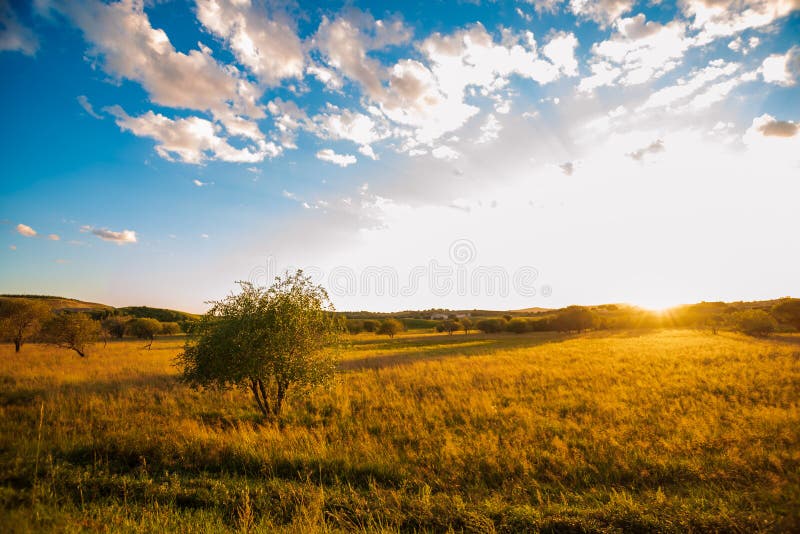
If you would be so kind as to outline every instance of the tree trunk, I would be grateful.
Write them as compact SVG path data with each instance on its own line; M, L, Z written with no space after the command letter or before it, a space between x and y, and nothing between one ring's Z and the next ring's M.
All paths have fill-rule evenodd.
M77 348L73 348L74 351L81 357L85 357L85 352Z
M255 399L257 405L260 410L264 416L270 415L267 409L261 399L259 390L257 386L257 380L251 380L250 387Z
M283 401L285 397L285 393L286 387L283 383L279 382L278 383L277 395L274 413L277 418L280 414L282 407Z
M16 339L14 340L15 348L15 352L18 353L20 352L21 345L21 341L20 339Z

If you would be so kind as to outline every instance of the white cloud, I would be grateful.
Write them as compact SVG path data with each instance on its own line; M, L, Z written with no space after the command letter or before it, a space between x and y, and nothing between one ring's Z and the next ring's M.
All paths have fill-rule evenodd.
M0 1L0 51L18 51L26 55L33 56L39 48L39 42L37 37L31 29L21 23L12 8L10 2L4 1Z
M670 107L677 103L684 101L697 93L714 81L721 77L726 77L735 73L740 68L738 63L727 63L722 60L714 60L706 67L692 72L688 79L681 78L676 84L662 88L654 93L639 107L639 111L662 107Z
M502 126L495 116L494 114L489 114L485 122L481 127L481 134L476 143L486 143L497 139L502 128Z
M54 241L58 241L60 240L60 236L56 234L50 234L46 237L50 240Z
M593 20L604 27L610 24L633 7L635 0L570 0L569 7L573 14Z
M311 118L314 125L315 134L324 139L339 140L347 140L355 143L369 153L373 154L370 144L390 136L384 125L379 124L371 117L362 113L346 110L341 110L337 107L329 104L325 111Z
M576 166L574 162L569 161L563 163L558 166L564 175L570 176L574 173Z
M443 145L435 148L431 150L431 154L438 159L450 160L454 160L459 158L461 154L457 151L450 147Z
M324 161L329 162L344 168L357 162L357 158L350 154L339 154L328 148L318 151L316 154L317 159Z
M794 46L784 54L775 54L771 55L764 60L759 70L765 82L778 84L784 86L792 86L796 84L800 74L800 46Z
M103 119L103 117L97 113L96 113L88 99L85 95L79 95L77 98L79 105L83 108L86 113L96 119Z
M578 74L578 63L575 57L575 50L578 45L578 41L574 34L565 32L558 32L542 49L543 55L552 61L555 66L564 74L568 76L574 76Z
M193 184L198 187L204 187L215 184L213 183L215 182L204 182L198 179L193 179Z
M199 164L209 159L231 162L259 162L268 157L277 156L282 150L273 143L261 141L240 149L231 146L225 138L220 136L219 128L211 121L197 117L178 118L174 120L151 111L137 117L130 117L119 105L104 109L115 117L119 127L141 137L148 137L156 141L156 152L162 157L171 161L176 159L186 163Z
M275 85L285 79L302 77L305 63L305 57L300 39L291 25L286 21L287 17L276 18L263 7L255 6L248 0L197 0L197 18L207 30L224 39L239 61L258 77L264 84Z
M753 120L751 127L745 135L752 135L755 133L765 137L790 138L797 136L800 131L800 123L791 121L781 121L768 114L764 114Z
M92 228L90 233L103 240L113 242L119 244L119 245L137 242L136 232L131 230L114 231L104 228Z
M153 28L140 0L128 0L107 4L94 0L79 2L53 0L49 5L61 12L83 31L86 40L92 43L90 55L99 58L104 69L113 76L136 81L142 85L154 103L169 107L208 111L216 115L236 114L259 118L263 117L263 111L257 103L261 93L259 89L240 75L235 68L222 65L215 61L209 49L203 46L185 53L176 51L164 30Z
M706 44L720 37L730 36L752 28L762 28L785 16L794 10L800 8L800 1L796 0L683 0L681 4L684 14L692 19L692 27L699 31L698 44Z
M21 223L16 226L16 231L21 235L25 237L34 237L38 234L34 229L27 225Z
M615 82L624 85L638 85L660 77L678 66L685 53L693 44L692 39L686 36L686 25L676 20L664 25L646 20L642 13L633 17L618 19L614 25L615 31L609 39L595 44L592 48L593 59L590 65L593 75L582 80L579 89L586 92L603 85L610 85Z
M13 245L9 245L9 249L12 251L16 251L17 250L17 246L12 244Z

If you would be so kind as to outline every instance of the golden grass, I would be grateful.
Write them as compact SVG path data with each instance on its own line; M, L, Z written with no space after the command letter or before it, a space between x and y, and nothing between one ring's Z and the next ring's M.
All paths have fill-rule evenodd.
M392 340L368 334L353 337L342 358L342 372L332 387L290 400L283 426L261 425L246 393L195 391L178 384L171 360L181 347L181 338L157 341L150 352L131 340L98 345L86 360L59 349L27 344L19 355L10 346L0 346L0 523L9 530L284 531L468 531L472 532L605 531L790 531L800 526L800 347L791 339L757 340L737 335L665 330L644 332L598 333L568 337L550 333L519 335L404 335Z

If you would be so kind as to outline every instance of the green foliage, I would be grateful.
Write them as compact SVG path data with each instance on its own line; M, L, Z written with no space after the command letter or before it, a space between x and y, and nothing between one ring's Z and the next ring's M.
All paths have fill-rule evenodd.
M131 316L119 315L111 315L102 321L102 326L113 338L122 339L126 333L128 322L132 320Z
M17 298L0 298L0 337L15 342L15 352L19 352L23 343L38 333L41 328L43 322L47 320L50 315L50 310L47 305L37 300Z
M287 390L292 386L312 387L329 381L333 376L336 364L333 351L344 329L341 319L335 316L333 307L324 288L312 284L311 279L298 270L295 274L277 278L275 284L268 289L258 287L246 282L239 282L241 291L220 301L213 302L210 311L203 316L193 333L194 339L187 341L184 352L179 355L178 362L183 368L183 380L192 385L223 389L239 386L248 388L252 393L258 407L264 416L279 418Z
M136 318L129 321L126 328L126 333L139 339L154 340L156 335L160 334L162 330L162 324L157 320L149 318Z
M764 337L775 331L776 327L776 321L770 314L762 310L754 309L737 312L731 316L731 321L735 329L748 335L759 337Z
M522 318L514 318L506 324L506 329L510 332L520 334L529 331L529 320Z
M392 339L395 335L403 330L403 324L396 319L392 318L388 318L381 321L376 334L383 335L387 335Z
M180 334L182 331L181 325L177 322L164 322L160 324L161 328L160 333L164 335L173 335Z
M62 313L54 316L43 325L42 332L42 337L44 341L50 344L75 351L80 357L85 357L88 347L96 342L101 330L100 323L84 313Z
M774 306L772 311L774 316L781 322L789 325L798 330L800 330L800 299L795 299L787 298Z
M118 309L119 312L136 318L147 318L154 319L160 322L178 322L198 319L197 315L179 311L145 306L131 306L129 307L123 307Z
M467 317L463 317L459 319L459 320L461 327L464 331L467 335L473 327L473 323L471 319Z
M364 330L364 321L352 319L346 321L346 327L349 333L353 335L356 335L360 333Z
M377 332L380 325L380 321L369 319L363 321L363 327L364 331L372 333Z
M570 306L559 313L552 323L555 330L566 332L575 331L579 332L593 328L595 321L595 314L590 310L584 307L578 306Z
M507 321L503 318L492 318L490 319L486 319L480 320L476 323L475 327L482 332L488 334L501 332L506 329Z

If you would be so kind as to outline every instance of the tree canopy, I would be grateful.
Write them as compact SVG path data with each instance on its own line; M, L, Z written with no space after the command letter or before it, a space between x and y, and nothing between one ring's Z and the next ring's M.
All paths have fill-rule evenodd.
M299 271L278 278L270 288L259 287L247 282L239 282L240 292L213 303L211 309L198 322L177 361L183 368L183 379L190 384L221 389L243 387L250 390L260 411L266 417L279 417L289 386L313 387L330 380L336 368L335 347L344 328L343 321L333 313L334 309L324 288L313 284L308 276Z
M14 341L15 351L19 353L23 343L40 331L42 323L50 316L50 308L44 303L36 300L17 298L1 298L0 303L0 337Z

